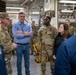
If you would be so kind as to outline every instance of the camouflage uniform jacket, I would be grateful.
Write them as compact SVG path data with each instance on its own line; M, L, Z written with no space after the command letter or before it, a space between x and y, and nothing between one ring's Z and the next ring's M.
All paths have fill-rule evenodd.
M33 44L37 42L37 37L38 37L37 33L38 35L38 30L36 26L33 25L32 27L33 35L30 40L30 43Z
M49 45L53 45L54 41L55 38L58 32L56 28L50 25L48 26L42 26L39 30L38 32L39 38L43 45L44 44Z
M0 46L1 44L4 48L4 52L6 53L10 53L14 48L11 41L11 38L7 30L8 29L2 28L2 30L0 32Z
M76 30L73 26L69 26L69 31L70 35L72 35L76 34Z
M32 27L33 35L33 36L37 36L38 30L38 28L37 27L33 25Z
M9 25L8 28L8 33L9 33L12 40L13 43L13 38L12 29L12 25Z
M12 31L12 25L9 25L8 27L8 31L12 39L12 34L13 36Z

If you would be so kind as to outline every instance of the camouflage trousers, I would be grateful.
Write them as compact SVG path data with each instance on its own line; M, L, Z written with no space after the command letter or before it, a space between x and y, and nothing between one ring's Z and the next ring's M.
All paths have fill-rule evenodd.
M41 62L41 71L44 72L46 71L46 57L48 56L50 60L50 69L52 70L54 68L54 64L52 58L52 53L53 47L52 47L49 45L42 45L42 54L41 52L42 57Z
M10 63L11 58L7 59L6 63L6 67L8 75L12 75L12 71L11 62Z
M34 51L33 48L34 50L33 45L34 44L35 44L37 40L37 38L36 40L37 36L32 36L34 37L31 37L30 41L31 53L35 52Z

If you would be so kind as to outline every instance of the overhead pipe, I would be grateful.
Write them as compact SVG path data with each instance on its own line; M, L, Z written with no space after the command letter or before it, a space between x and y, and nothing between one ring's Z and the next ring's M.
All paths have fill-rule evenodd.
M22 6L27 2L29 1L27 0L26 0L20 5Z

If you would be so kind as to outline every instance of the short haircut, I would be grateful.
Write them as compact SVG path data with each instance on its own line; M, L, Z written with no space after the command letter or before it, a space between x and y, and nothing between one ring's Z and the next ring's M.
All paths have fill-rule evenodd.
M23 12L19 12L19 16L21 14L26 14Z
M69 21L71 20L67 19L64 21L68 21L71 22Z
M47 17L50 21L51 19L51 17L50 16L46 16L46 19Z

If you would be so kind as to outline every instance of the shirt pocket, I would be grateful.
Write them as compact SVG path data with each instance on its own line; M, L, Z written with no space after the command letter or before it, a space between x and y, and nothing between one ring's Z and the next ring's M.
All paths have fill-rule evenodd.
M47 31L47 35L52 39L53 39L53 35L54 35L52 31Z

